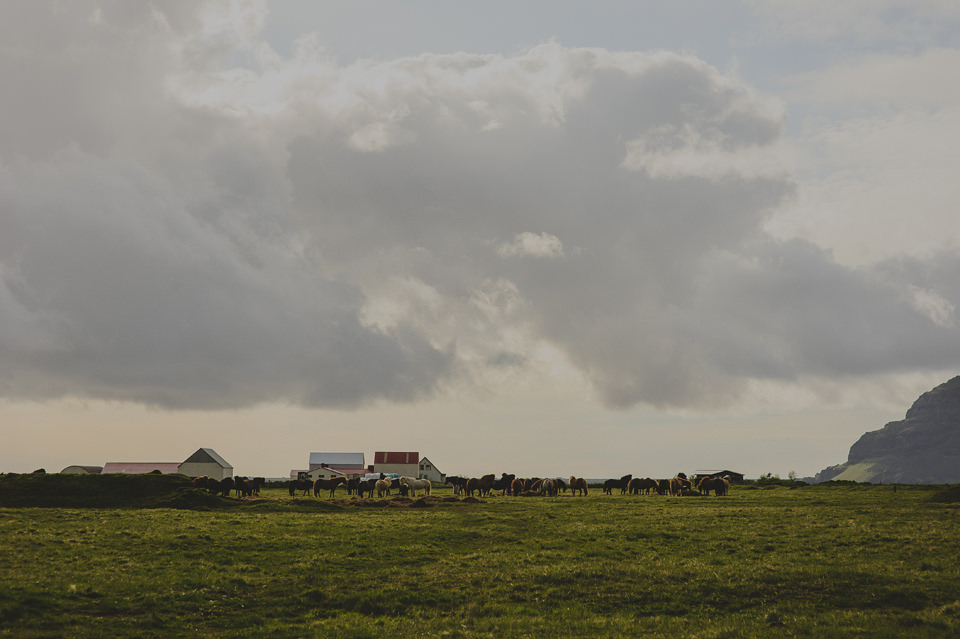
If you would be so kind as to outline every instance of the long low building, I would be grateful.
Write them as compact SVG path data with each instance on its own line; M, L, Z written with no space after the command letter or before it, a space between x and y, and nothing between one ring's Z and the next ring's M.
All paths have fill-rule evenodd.
M61 473L70 474L76 473L127 474L146 474L158 472L164 474L182 474L192 478L205 475L218 480L233 476L233 467L211 448L200 448L183 462L108 462L102 467L74 465L66 467Z

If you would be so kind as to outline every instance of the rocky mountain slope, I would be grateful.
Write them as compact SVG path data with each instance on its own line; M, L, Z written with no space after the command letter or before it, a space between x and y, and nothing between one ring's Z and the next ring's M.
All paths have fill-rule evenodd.
M865 433L850 449L847 462L824 470L817 474L816 481L841 480L880 483L960 483L960 375L921 395L907 412L904 420L889 423L880 430Z

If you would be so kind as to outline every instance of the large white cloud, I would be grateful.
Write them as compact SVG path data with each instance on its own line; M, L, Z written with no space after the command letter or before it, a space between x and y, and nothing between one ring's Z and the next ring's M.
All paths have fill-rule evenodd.
M20 15L28 24L43 19L70 37L40 41L18 38L0 60L11 75L20 126L0 125L0 325L0 391L7 397L45 398L71 394L179 407L224 407L271 401L347 407L378 399L413 401L453 379L478 383L505 370L528 371L542 364L544 348L557 350L589 380L607 406L695 406L731 400L752 380L863 375L946 366L958 355L954 311L960 295L948 277L954 256L849 269L806 241L774 241L763 231L772 211L791 198L795 187L775 156L785 114L782 106L691 56L663 53L618 53L545 44L511 56L449 54L338 66L307 38L290 59L282 59L255 37L263 18L258 4L235 4L232 11L192 14L188 5L143 12L122 4L76 3L70 15ZM29 109L46 91L53 102L46 111ZM45 78L75 78L62 86Z

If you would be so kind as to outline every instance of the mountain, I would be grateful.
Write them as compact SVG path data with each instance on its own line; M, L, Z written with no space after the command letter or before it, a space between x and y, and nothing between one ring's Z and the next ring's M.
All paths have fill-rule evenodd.
M817 474L815 481L844 480L878 483L908 483L919 484L960 483L960 375L921 395L907 412L904 420L887 423L882 429L865 433L850 449L847 462L824 470Z

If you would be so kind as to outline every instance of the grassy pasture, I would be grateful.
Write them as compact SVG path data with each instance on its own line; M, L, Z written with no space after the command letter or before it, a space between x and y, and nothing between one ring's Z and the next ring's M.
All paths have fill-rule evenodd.
M733 489L729 497L604 496L594 489L587 498L565 496L555 499L495 497L474 505L436 499L422 507L357 507L268 491L261 500L191 500L181 488L172 502L150 497L149 507L24 507L0 496L0 637L174 637L691 637L960 637L960 504L940 487L828 486ZM0 491L8 495L16 489L0 477Z

